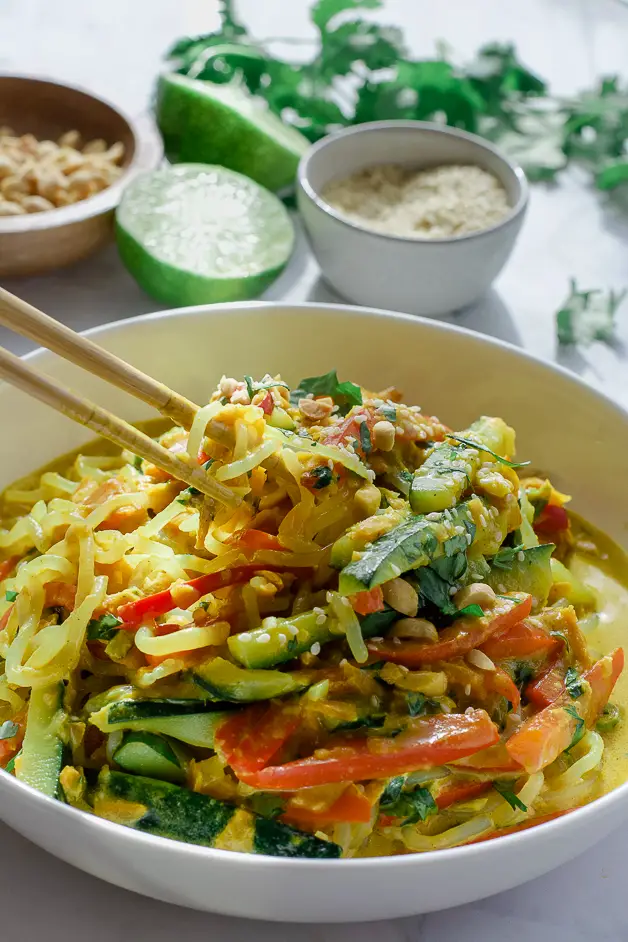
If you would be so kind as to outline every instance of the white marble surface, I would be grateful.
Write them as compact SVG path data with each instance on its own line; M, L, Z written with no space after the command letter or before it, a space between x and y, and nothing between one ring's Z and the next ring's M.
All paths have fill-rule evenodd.
M37 849L1 824L2 876L0 880L0 939L45 939L52 942L87 934L92 942L121 942L130 938L164 942L175 937L190 942L212 937L230 942L288 942L298 937L305 942L454 942L513 942L528 938L546 942L618 942L628 939L628 910L624 889L628 858L628 828L624 828L569 865L519 889L462 908L415 918L361 926L278 926L210 916L146 900L90 878ZM213 28L216 4L210 0L112 0L105 4L87 0L0 0L0 70L52 76L81 84L112 99L134 116L144 112L162 51L177 35ZM577 174L571 174L556 188L533 186L530 214L513 258L484 304L456 318L461 324L499 336L547 358L556 358L552 313L566 295L568 278L576 275L582 288L628 286L628 219L590 190ZM470 54L483 40L514 39L525 60L547 78L558 92L567 93L590 83L599 72L628 74L628 8L615 0L530 0L516 5L510 0L388 0L378 19L403 25L409 42L416 52L429 54L436 38L444 38L463 54ZM85 263L57 275L5 285L78 329L156 309L122 268L112 247ZM563 362L628 406L628 373L621 343L628 343L628 305L621 318L617 350L600 346L564 357ZM257 35L308 36L307 0L241 0L239 7ZM296 255L280 280L267 293L268 299L333 300L301 238ZM29 346L0 330L0 342L22 353Z

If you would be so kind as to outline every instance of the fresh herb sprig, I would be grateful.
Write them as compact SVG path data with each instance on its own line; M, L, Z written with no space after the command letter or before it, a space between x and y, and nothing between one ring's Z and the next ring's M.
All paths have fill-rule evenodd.
M242 82L253 94L264 98L270 109L314 142L337 128L379 119L436 119L482 135L497 143L522 165L531 180L551 181L572 161L587 169L599 190L609 190L628 182L628 91L614 75L600 78L594 87L568 99L551 96L546 82L521 62L513 45L493 42L482 46L470 63L457 63L442 45L432 59L415 59L409 55L401 29L360 17L360 11L381 9L381 0L316 0L309 13L317 35L312 55L306 61L286 60L273 53L274 42L254 39L237 17L232 0L222 0L220 7L221 24L217 32L180 39L165 54L170 67L183 75L215 83Z

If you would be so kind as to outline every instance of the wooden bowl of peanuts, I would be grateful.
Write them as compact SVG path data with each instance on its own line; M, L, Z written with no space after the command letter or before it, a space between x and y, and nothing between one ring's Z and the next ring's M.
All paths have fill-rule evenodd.
M155 165L162 156L154 135L144 139L134 124L110 104L83 90L51 81L18 76L0 75L0 277L41 274L77 261L89 255L111 238L114 209L131 174Z

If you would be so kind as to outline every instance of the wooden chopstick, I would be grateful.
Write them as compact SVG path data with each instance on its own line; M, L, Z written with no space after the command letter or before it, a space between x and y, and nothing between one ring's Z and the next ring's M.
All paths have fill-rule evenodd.
M189 430L198 410L198 406L166 386L52 318L33 306L0 287L0 323L17 333L42 345L61 356L150 405L173 420L177 424Z
M142 458L158 466L174 477L197 489L205 495L227 505L237 505L240 501L230 489L206 474L200 469L189 465L145 434L106 410L82 398L34 369L18 357L0 346L0 377L23 391L123 448L128 449Z

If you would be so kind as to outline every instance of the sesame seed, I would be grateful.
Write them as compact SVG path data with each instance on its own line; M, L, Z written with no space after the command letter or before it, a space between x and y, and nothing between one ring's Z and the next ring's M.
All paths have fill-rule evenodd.
M257 639L257 643L263 644L267 643L271 640L271 636L268 632L264 632L258 636Z
M371 470L367 470L367 477L370 483L374 482L376 477L375 472Z
M458 590L456 586L451 586L449 589L449 595L451 596L455 595Z
M366 416L361 414L354 417L357 424L363 424L366 420Z
M316 619L316 624L321 625L325 623L326 619L326 615L323 613L319 615L318 615Z
M435 522L436 521L440 521L441 517L440 513L436 512L431 512L433 513L429 513L426 517L427 520Z
M278 636L278 640L280 644L280 645L284 645L288 642L286 641L288 640L286 635L282 633L281 632Z
M522 562L525 561L525 554L523 551L519 551L517 555L517 557L518 561Z
M372 695L371 698L371 705L374 707L378 707L379 703L378 697L376 695Z
M471 533L467 533L466 536L466 540L468 545L470 545L472 542L472 537Z
M331 411L333 415L339 412L339 408L341 408L337 405L334 405Z
M395 577L398 577L401 573L401 568L395 564L393 562L390 567L391 571Z
M321 653L320 652L321 648L320 643L316 642L311 646L310 651L310 653L315 656L316 656Z
M263 627L267 629L271 630L277 627L278 621L276 617L272 616L269 616L263 620Z
M317 615L325 614L323 608L319 607L320 606L316 606L313 608L313 612ZM328 595L329 597L329 592Z
M487 522L486 518L484 514L480 515L479 520L480 525L484 528L487 526Z
M458 535L461 535L465 533L465 530L463 526L459 525L456 525L454 529L454 533Z
M348 660L345 658L344 658L340 661L339 666L342 667L348 664Z
M504 593L506 591L506 587L502 584L499 584L497 588L500 593Z
M373 637L371 640L375 643L379 643L383 642L383 637L377 636L379 637Z
M464 689L465 695L468 696L471 694L471 685L469 684L467 684Z
M332 458L328 459L327 465L329 468L329 469L333 471L334 465L334 463L332 459L330 459Z
M238 636L241 641L245 642L245 643L250 641L251 639L251 634L247 632L243 632L245 633L242 633Z
M346 607L351 607L351 604L348 598L346 597L342 597L341 602L342 600L342 604Z
M292 636L295 637L298 635L298 629L293 625L288 624L290 625L287 625L287 629Z
M392 640L394 645L398 645L401 644L401 639L397 637L393 637L393 639Z

